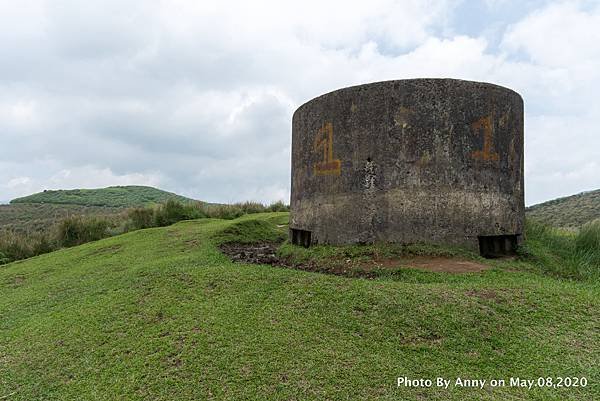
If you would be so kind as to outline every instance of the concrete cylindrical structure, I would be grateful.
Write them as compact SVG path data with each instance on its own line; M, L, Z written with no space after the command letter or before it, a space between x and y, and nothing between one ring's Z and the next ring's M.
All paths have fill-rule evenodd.
M523 159L523 100L517 92L492 84L450 79L411 79L375 83L340 89L318 97L302 105L293 115L291 209L290 232L292 242L305 245L318 243L335 244L384 242L412 243L421 242L460 245L479 250L484 254L511 253L522 237L524 220Z

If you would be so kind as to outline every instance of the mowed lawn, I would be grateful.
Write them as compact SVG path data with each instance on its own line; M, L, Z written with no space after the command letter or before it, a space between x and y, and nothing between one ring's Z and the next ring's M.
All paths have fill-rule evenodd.
M0 267L0 399L15 400L483 400L600 400L600 284L592 280L569 281L540 274L523 262L494 262L494 268L478 274L421 273L369 279L343 277L261 265L234 264L217 249L215 235L228 226L252 219L266 220L275 228L288 220L287 212L246 216L232 221L206 219L179 223L170 227L142 230ZM462 388L398 388L397 377L420 379L505 379L506 387ZM535 380L539 377L586 377L587 387L525 389L508 386L510 377Z

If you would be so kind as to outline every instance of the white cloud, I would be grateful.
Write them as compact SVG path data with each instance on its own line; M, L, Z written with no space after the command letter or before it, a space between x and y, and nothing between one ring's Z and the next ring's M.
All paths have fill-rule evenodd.
M600 51L597 45L600 40L600 6L596 4L586 10L584 2L560 2L536 11L508 29L502 45L506 52L523 52L530 61L527 69L539 75L529 75L528 80L521 83L526 89L530 89L531 96L525 96L528 113L526 121L526 165L528 192L528 203L535 203L551 198L600 187L600 132L597 121L600 110L600 102L597 93L600 88Z
M6 187L11 189L30 184L32 180L28 177L16 177L11 179L7 183Z
M568 69L587 69L597 65L600 60L600 48L597 44L600 40L600 9L598 5L589 11L583 10L581 2L573 1L569 2L560 2L539 10L524 18L510 29L503 40L504 47L512 51L525 51L534 63L550 67L564 67Z
M340 87L372 81L428 76L461 78L495 82L520 91L526 102L527 182L527 203L600 186L594 160L599 160L600 139L595 123L600 107L595 93L600 89L598 35L600 8L577 2L551 4L526 15L505 30L499 49L490 45L484 35L454 35L453 14L458 1L408 1L378 0L374 2L322 1L311 0L300 3L270 1L240 2L108 0L92 3L62 1L59 6L42 0L0 3L0 86L0 188L4 199L43 189L48 185L70 187L95 187L132 183L156 185L207 201L288 200L291 115L297 106L315 96ZM10 187L1 183L27 176L31 181ZM551 187L547 184L558 176L572 184ZM502 8L520 6L502 0ZM489 7L501 7L496 0Z
M10 102L0 102L0 122L12 128L13 130L23 132L24 129L37 123L37 113L35 100L23 99L16 99Z

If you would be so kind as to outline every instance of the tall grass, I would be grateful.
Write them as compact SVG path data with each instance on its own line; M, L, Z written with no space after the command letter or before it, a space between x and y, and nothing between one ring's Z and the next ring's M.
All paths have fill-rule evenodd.
M129 226L128 227L129 230L142 229L148 228L154 226L154 210L151 208L144 208L140 207L130 209L127 214L128 222Z
M582 226L576 238L576 247L579 251L586 252L597 252L600 248L600 218L593 221Z
M194 203L186 204L173 200L169 200L153 209L153 216L154 226L165 226L173 224L179 221L206 217L206 214L201 209L201 203Z
M276 211L286 211L290 209L280 201L267 206L256 202L247 202L230 205L215 205L198 202L182 202L171 199L163 203L155 206L132 208L119 215L109 216L71 216L62 220L52 228L45 232L25 233L13 231L0 231L0 265L35 256L65 247L70 247L135 230L154 227L167 226L183 220L206 218L233 219L246 214Z
M98 240L109 236L108 230L111 225L108 219L96 217L82 217L78 216L68 218L59 223L57 228L56 239L59 245L63 247L69 247L78 245L89 242Z
M2 252L0 252L0 265L6 264L10 262L10 259Z
M600 276L600 219L595 220L586 224L580 229L575 239L575 248L583 265L587 266L587 269L595 271Z
M528 219L526 223L526 241L521 250L522 254L530 259L546 273L571 279L600 279L600 220L586 224L578 231L569 231L545 225L537 221Z
M8 263L12 261L24 259L46 253L50 252L56 248L51 239L46 235L36 232L28 234L9 232L3 231L5 232L0 232L0 265Z

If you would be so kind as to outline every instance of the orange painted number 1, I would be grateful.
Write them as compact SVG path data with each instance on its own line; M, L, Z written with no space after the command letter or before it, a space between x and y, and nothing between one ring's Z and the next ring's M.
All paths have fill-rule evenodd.
M488 115L476 121L471 124L471 128L474 133L480 135L483 130L483 149L472 152L472 158L485 161L499 161L499 155L493 151L492 147L493 137L493 126L492 117Z
M330 122L324 124L318 131L314 143L314 150L318 151L321 147L323 151L323 160L314 165L314 173L317 175L339 175L341 171L341 161L338 159L333 159L333 124Z

